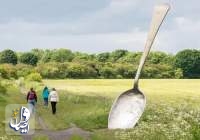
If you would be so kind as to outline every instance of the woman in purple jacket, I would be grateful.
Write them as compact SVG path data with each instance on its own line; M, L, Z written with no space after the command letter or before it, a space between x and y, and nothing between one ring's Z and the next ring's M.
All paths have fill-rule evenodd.
M29 110L31 113L35 113L35 105L37 101L37 97L36 92L32 89L34 88L30 88L30 90L27 95L27 102L29 106Z

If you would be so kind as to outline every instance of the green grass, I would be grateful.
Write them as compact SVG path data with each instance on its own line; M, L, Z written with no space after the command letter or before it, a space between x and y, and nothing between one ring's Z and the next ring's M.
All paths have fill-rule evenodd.
M7 140L5 139L11 140L9 139L17 140L21 140L21 136L7 135L5 131L5 125L7 125L7 123L5 121L5 107L10 104L26 104L26 95L21 94L19 89L17 85L15 80L2 80L0 81L7 89L7 93L5 94L0 93L0 140L3 139ZM36 121L36 129L38 129L40 128L38 123ZM34 84L28 83L32 85Z
M122 140L128 140L132 139L137 140L145 139L152 140L174 140L178 139L189 140L187 139L200 140L200 87L199 89L200 80L189 80L185 79L181 80L171 80L167 79L159 80L156 79L152 80L141 80L140 89L145 93L147 100L147 105L144 113L135 128L126 130L107 130L107 120L109 111L113 101L119 94L131 88L133 80L95 80L91 79L89 80L43 80L43 83L51 88L54 87L59 91L60 101L57 105L57 114L52 116L50 106L47 108L42 105L43 103L41 96L41 92L42 84L26 83L26 87L34 86L36 88L39 99L37 106L37 111L47 125L49 129L57 130L69 128L75 125L83 129L88 130L93 132L91 139L94 140L109 140L113 139ZM8 94L0 98L0 113L4 113L4 106L9 103L19 103L23 102L22 97L14 96L19 94L15 88L10 88ZM72 139L82 139L77 136L73 136ZM4 118L0 116L1 123ZM4 135L2 130L0 134ZM2 123L0 127L3 127ZM38 126L37 129L41 129Z
M200 139L200 111L199 107L200 103L200 88L197 87L200 85L200 80L164 80L158 80L141 80L140 88L145 94L147 98L147 105L145 111L138 124L138 126L133 129L121 131L101 131L107 128L107 119L110 108L114 99L122 92L131 88L133 80L44 80L45 85L57 88L59 91L61 101L58 105L58 114L55 116L52 115L48 116L50 109L39 111L44 118L46 118L45 122L53 129L62 129L70 127L70 123L76 124L77 126L87 130L94 131L93 139L111 139L108 137L114 137L117 139L179 139Z
M70 140L85 140L80 136L76 135L72 135L70 138Z
M8 80L4 81L5 82L8 84L7 87L7 93L5 94L0 94L0 115L1 113L0 118L0 139L13 139L17 140L22 138L19 136L10 136L6 134L5 129L5 109L6 105L10 104L14 104L19 103L24 104L23 98L24 99L26 98L18 95L20 95L20 94L16 86L14 84L13 86L13 81L6 81Z
M33 140L49 140L48 136L44 135L40 135L33 137Z
M77 95L69 94L65 95L64 96L65 92L59 92L63 95L60 95L61 100L57 105L57 113L56 115L52 115L50 105L49 108L43 107L38 108L39 115L41 116L50 129L64 129L69 127L75 124L82 128L91 130L92 129L96 129L103 128L107 125L107 121L105 121L107 118L108 111L109 106L111 103L108 99L101 97L89 97L81 95Z

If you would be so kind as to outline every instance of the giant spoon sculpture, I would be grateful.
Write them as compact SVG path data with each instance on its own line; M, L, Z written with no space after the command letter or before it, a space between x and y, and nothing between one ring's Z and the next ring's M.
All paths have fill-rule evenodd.
M146 42L144 51L142 56L140 62L135 78L133 88L123 93L117 98L113 104L109 115L108 122L108 128L111 129L122 129L133 128L137 122L140 118L144 110L146 104L146 100L145 96L139 89L138 85L140 74L144 65L146 59L149 53L157 33L162 23L170 8L169 4L163 4L155 6L155 7L150 28Z

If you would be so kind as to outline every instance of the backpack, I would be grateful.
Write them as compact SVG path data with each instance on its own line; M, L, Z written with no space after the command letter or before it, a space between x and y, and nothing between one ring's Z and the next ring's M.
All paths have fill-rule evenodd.
M35 99L35 92L31 91L30 91L28 96L28 100L32 100Z

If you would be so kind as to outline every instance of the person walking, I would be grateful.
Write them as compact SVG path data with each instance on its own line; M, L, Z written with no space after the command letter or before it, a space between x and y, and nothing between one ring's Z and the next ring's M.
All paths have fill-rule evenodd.
M49 99L51 103L52 109L52 114L56 114L56 105L59 100L59 97L57 92L55 88L52 88L52 90L49 95Z
M42 94L44 101L44 106L48 106L48 101L49 91L47 86L45 86L43 90Z
M27 95L27 101L29 108L29 110L31 114L34 113L35 113L35 106L37 101L37 97L36 93L33 88L30 88L30 90Z

